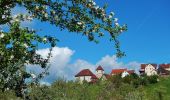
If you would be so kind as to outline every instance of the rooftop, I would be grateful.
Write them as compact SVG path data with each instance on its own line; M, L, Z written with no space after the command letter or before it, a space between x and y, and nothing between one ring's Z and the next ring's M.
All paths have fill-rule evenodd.
M75 77L84 76L93 76L94 74L88 69L85 69L81 70L77 75L76 73Z

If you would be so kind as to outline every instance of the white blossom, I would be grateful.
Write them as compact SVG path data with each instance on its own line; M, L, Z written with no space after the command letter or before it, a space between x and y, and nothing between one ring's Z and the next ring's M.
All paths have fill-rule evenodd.
M4 6L8 9L10 8L8 5Z
M96 6L95 9L98 9L99 7L100 6Z
M51 10L51 14L52 12L53 16L56 12L53 10Z
M118 18L114 18L114 22L117 22L118 20Z
M57 15L53 18L57 21L59 20L59 17Z
M15 17L14 22L19 22L20 21L17 17L16 19Z
M48 14L46 12L44 16L47 18L48 18Z
M103 13L102 16L103 16L107 15Z
M35 74L31 74L31 76L34 80L36 77L36 75Z
M97 4L93 1L92 0L92 5L96 5Z
M23 75L21 74L23 73L19 72L19 76Z
M83 28L85 28L85 25L83 25Z
M111 15L110 15L108 16L110 20L113 16Z
M47 39L48 38L43 38L43 42L44 40L46 43Z
M45 14L45 11L43 9L42 14Z
M120 30L121 34L123 31L124 30Z
M77 22L78 25L82 25L82 22Z
M101 8L101 11L104 12L104 10L105 9Z
M35 9L38 10L39 8L40 7L36 5Z
M92 4L91 6L91 3L86 4L91 8Z
M13 18L17 18L18 15L14 15Z
M6 90L9 90L9 88L6 88Z
M117 23L114 24L117 26L119 26L119 24Z
M110 14L114 16L114 12L110 12Z
M12 55L11 54L10 59L13 59L15 57Z
M7 16L4 15L2 15L2 19L3 19Z
M32 29L31 28L31 32L34 32L36 30Z
M27 16L26 19L31 21L32 20L34 19L30 16Z
M28 46L25 42L24 45L24 47L28 48Z
M103 21L107 21L107 17L106 19L104 16Z
M93 0L89 0L89 2L93 2Z
M29 61L28 60L25 61L28 65Z
M47 6L43 5L43 7L42 5L43 9L47 9Z
M5 36L4 33L0 33L0 38L3 38ZM1 31L2 31L2 30L1 29Z

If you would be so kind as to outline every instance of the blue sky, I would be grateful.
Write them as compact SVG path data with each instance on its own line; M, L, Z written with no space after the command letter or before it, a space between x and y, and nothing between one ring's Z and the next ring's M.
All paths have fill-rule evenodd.
M170 39L169 40L170 33L170 10L169 12L170 7L170 5L169 7L170 1L168 0L136 0L96 0L96 3L102 6L104 3L108 3L108 7L107 12L113 11L119 19L120 24L127 24L128 26L128 31L123 33L120 37L121 45L122 50L125 51L127 56L121 59L120 60L124 62L128 62L134 60L136 61L150 63L148 62L160 63L164 63L169 62L170 56L170 45L169 47ZM114 51L113 43L107 40L108 37L101 39L100 43L96 44L92 42L88 42L88 40L84 37L75 33L69 33L66 31L60 31L54 27L49 25L45 23L43 24L35 23L35 28L42 28L44 33L46 32L51 33L51 34L56 36L60 41L57 46L62 46L60 47L66 46L76 51L72 59L73 60L80 58L88 61L92 63L96 63L100 58L107 54L111 55L115 54L115 49Z
M81 69L88 68L94 71L95 67L100 64L104 66L108 73L113 68L127 67L138 70L140 63L169 63L170 55L170 44L169 46L170 41L169 36L170 38L170 5L169 7L170 1L168 0L95 0L96 3L101 6L107 3L108 7L107 11L108 13L112 11L117 15L115 15L119 20L119 24L128 24L128 31L121 34L119 38L121 43L121 49L128 55L120 59L115 58L115 53L114 44L108 40L108 36L100 39L100 43L96 44L93 42L89 42L88 39L80 34L67 32L67 30L61 31L57 28L47 23L42 23L38 21L34 21L34 23L28 24L24 24L38 30L43 29L39 33L43 35L47 35L46 34L54 36L61 41L57 44L57 48L55 48L55 55L53 62L52 73L60 73L56 75L68 74L65 76L73 80L74 75ZM40 53L43 53L46 47L42 46L41 47ZM51 81L55 76L51 76Z

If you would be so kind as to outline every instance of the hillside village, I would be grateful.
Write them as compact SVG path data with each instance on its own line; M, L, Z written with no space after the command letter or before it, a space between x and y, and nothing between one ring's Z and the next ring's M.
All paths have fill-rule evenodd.
M93 72L88 69L84 69L79 72L75 75L77 81L78 80L81 84L84 81L86 81L90 83L94 83L98 80L100 79L101 80L106 80L110 77L114 75L121 75L122 79L123 78L129 75L136 73L135 70L128 70L127 68L113 69L112 70L110 74L106 74L102 66L99 65L96 69L95 75ZM156 64L141 64L139 71L139 74L140 76L143 75L151 76L156 75L164 76L165 77L170 75L170 64L158 64L160 65Z

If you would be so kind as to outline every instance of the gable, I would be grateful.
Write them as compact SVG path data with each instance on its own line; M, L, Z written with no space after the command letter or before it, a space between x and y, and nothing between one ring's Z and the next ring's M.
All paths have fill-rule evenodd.
M152 65L150 64L146 66L145 69L145 70L148 69L157 69Z

